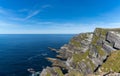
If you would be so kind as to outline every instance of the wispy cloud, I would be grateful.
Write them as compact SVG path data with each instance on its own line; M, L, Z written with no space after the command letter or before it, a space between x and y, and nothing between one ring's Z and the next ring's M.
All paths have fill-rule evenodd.
M53 6L46 4L48 5L42 5L41 7L37 7L29 11L29 13L27 17L26 16L24 20L30 19L32 17L40 13L41 12L43 12L41 11L45 9L46 8L51 7ZM37 10L34 10L35 9Z
M44 9L52 6L50 5L46 4L48 5L37 6L39 5L32 6L34 7L30 9L21 9L17 11L12 10L10 9L6 9L2 7L0 7L0 15L3 15L7 17L10 16L8 19L19 21L24 21L29 19L37 15L44 10L46 10ZM20 15L20 14L23 14L22 18ZM25 15L23 13L24 12L28 15ZM18 12L19 12L19 13L18 14Z
M16 13L17 12L11 9L7 9L2 7L0 7L0 16L2 17L2 21L3 19L10 20L12 19L10 18L14 18L19 15Z
M10 14L11 10L0 7L0 15L7 15L7 16L11 14L11 12Z
M26 20L40 13L41 12L38 8L38 10L33 11L24 19Z
M40 10L36 10L31 12L29 10L29 13L26 17L22 18L17 17L11 18L12 20L21 21L25 21L38 14L42 11Z
M26 9L22 9L18 10L18 12L28 12L30 10Z
M6 15L4 14L6 14L6 10L5 12L4 10L0 8L0 14Z
M102 28L120 28L120 23L100 23L90 24L74 23L67 23L51 22L38 22L31 24L32 23L24 24L24 27L22 23L16 23L4 21L0 21L0 33L6 33L10 34L8 33L12 34L16 33L17 34L77 34L83 32L93 32L95 28L99 27Z
M12 22L5 21L1 20L0 23L0 30L4 30L1 32L4 33L7 29L11 29L11 30L16 28L21 26L20 25L20 24Z
M29 19L38 14L42 11L40 10L39 9L34 11L32 10L28 12L29 14L25 17L22 18L18 17L14 17L10 18L13 20L20 21L25 21Z
M48 5L44 5L40 8L44 8L42 9L52 7L51 5L47 4Z

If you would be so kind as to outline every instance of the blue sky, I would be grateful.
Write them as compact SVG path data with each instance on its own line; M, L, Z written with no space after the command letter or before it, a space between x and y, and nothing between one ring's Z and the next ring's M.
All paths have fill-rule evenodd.
M0 0L0 34L69 34L93 31L96 27L109 28L120 28L120 0Z

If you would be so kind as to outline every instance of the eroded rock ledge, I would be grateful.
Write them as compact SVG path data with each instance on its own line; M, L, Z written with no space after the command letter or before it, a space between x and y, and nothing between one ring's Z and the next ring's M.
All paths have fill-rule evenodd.
M51 49L57 52L58 54L56 57L56 59L52 58L49 58L47 59L53 63L53 67L48 67L44 69L43 70L40 74L40 76L98 76L120 76L120 41L120 28L116 29L110 29L96 28L94 32L92 33L82 33L72 38L68 44L66 44L59 49L58 51L54 49L50 48Z

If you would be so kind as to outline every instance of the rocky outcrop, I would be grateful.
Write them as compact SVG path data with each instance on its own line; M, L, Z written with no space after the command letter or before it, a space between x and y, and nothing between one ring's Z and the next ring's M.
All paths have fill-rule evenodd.
M102 46L105 51L109 54L116 49L114 49L114 48L110 46L103 42L103 45Z
M112 43L114 48L119 49L120 49L120 33L119 32L109 31L107 35L107 38L106 39L111 43Z
M79 34L72 38L68 44L66 44L59 49L58 51L52 48L52 50L57 51L58 54L56 58L49 58L47 59L53 63L52 67L48 67L41 72L40 76L95 76L93 75L98 76L95 74L98 74L100 76L112 76L117 75L119 76L119 71L115 71L112 67L112 63L111 65L110 68L107 67L108 70L109 68L110 70L106 71L102 70L104 67L105 65L105 70L106 68L105 63L110 64L106 61L113 57L109 57L113 54L111 53L118 51L120 48L120 29L108 29L96 28L94 32L92 33L83 33ZM59 69L59 74L58 72L55 68ZM111 73L111 71L112 69L112 72L116 72L115 73ZM120 58L118 58L115 60L119 59L120 59ZM116 65L119 65L120 65L120 62L119 64ZM120 55L116 55L119 56L120 56ZM115 63L113 66L114 67ZM117 67L119 66L115 66Z
M40 75L41 76L64 76L60 68L58 67L51 67L53 68L47 67L45 70L44 68Z

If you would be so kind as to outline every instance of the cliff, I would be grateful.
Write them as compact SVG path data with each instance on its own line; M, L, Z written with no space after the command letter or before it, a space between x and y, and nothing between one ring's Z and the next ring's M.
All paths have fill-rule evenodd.
M86 33L82 33L72 38L68 44L66 44L63 46L58 50L53 49L59 54L55 57L57 58L46 58L53 63L52 66L54 67L48 67L44 69L43 70L40 74L40 76L98 76L96 75L103 76L120 76L120 41L120 28L116 29L110 29L96 28L94 32Z

